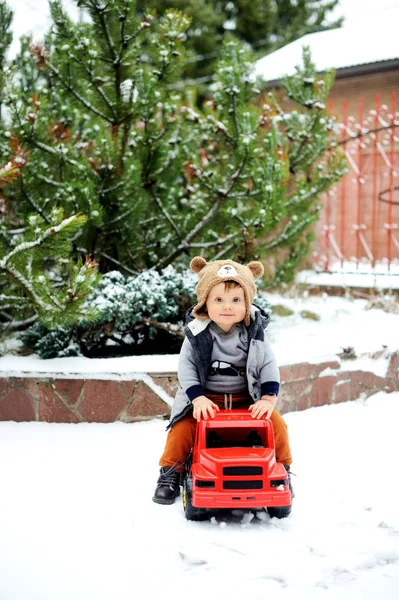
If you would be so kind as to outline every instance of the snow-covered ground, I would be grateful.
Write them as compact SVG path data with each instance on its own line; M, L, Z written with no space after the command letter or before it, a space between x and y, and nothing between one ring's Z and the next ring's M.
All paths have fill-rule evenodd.
M292 514L285 521L271 520L265 512L219 515L209 522L197 523L185 521L180 497L173 506L158 506L151 501L157 475L157 463L165 438L165 422L157 420L132 424L88 424L0 423L1 492L0 497L0 594L1 600L130 600L134 598L159 598L171 600L182 595L193 600L239 600L243 598L285 600L396 600L399 596L399 512L396 469L398 452L399 393L387 394L381 392L368 399L286 414L295 460L293 470L296 495Z
M158 597L169 600L182 593L194 600L206 597L210 600L272 599L281 600L396 600L399 596L399 509L395 471L398 453L399 392L388 394L381 392L368 399L286 414L293 449L296 496L292 515L284 521L271 520L265 512L221 515L207 523L186 522L180 499L172 506L158 506L151 499L158 471L157 463L165 440L165 422L157 420L141 423L86 424L0 423L0 600L122 600ZM381 349L398 350L399 314L368 308L368 300L326 296L293 298L287 295L269 294L272 305L282 304L294 312L289 316L274 316L268 332L280 365L331 356L350 345L360 354ZM0 373L14 375L25 373L62 373L65 378L81 373L89 377L123 377L134 372L174 371L177 364L177 355L92 360L81 358L43 361L36 357L20 357L10 354L0 358ZM383 356L377 360L365 358L345 362L345 368L363 368L384 376L387 362ZM300 314L305 310L319 315L320 321L307 320Z
M268 298L273 306L282 305L292 310L293 314L289 316L278 316L274 314L267 331L278 361L279 365L303 362L319 362L330 358L342 352L343 348L352 347L357 356L368 353L378 352L384 348L389 352L399 350L399 302L388 295L385 300L394 312L387 312L381 309L370 308L370 301L365 298L342 297L329 295L289 297L278 294L269 294ZM365 370L361 365L365 359L346 361L344 367ZM305 318L310 313L314 313L320 320ZM383 375L369 366L377 375ZM377 370L380 363L374 360Z

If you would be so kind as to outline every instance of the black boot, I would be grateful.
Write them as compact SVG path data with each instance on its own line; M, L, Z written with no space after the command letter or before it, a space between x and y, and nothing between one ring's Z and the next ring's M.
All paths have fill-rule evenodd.
M180 491L180 473L175 471L175 467L161 467L156 489L152 498L154 502L161 504L173 504Z
M288 483L291 494L291 498L292 500L295 496L291 481L291 477L290 466L288 465L284 465L285 468L287 472L288 478Z

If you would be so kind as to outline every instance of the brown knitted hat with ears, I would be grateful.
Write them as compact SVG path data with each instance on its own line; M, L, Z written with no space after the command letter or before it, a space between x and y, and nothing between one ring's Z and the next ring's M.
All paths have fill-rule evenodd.
M198 302L194 308L192 313L194 317L201 318L208 318L206 311L205 304L209 293L212 287L224 281L235 281L243 288L246 308L245 325L250 325L250 311L252 303L256 293L255 279L262 276L264 272L264 268L262 263L258 261L254 261L245 266L238 263L232 260L224 260L208 262L202 257L197 256L190 261L190 269L199 275L199 281L196 287L196 291Z

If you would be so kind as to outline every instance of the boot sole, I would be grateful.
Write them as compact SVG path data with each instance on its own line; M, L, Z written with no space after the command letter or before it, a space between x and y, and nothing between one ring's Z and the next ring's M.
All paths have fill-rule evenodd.
M174 503L176 499L180 494L180 489L174 498L168 499L157 498L156 496L154 496L152 498L153 502L160 504L166 505L170 505Z

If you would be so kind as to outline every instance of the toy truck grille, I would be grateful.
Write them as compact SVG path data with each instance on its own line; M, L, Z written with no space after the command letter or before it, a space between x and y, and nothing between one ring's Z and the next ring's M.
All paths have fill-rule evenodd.
M235 466L231 467L223 467L223 475L232 476L240 476L263 475L263 468L259 466Z
M263 489L263 484L262 480L223 480L223 489L232 490L255 489Z

